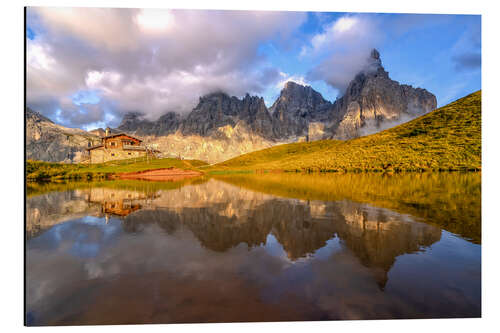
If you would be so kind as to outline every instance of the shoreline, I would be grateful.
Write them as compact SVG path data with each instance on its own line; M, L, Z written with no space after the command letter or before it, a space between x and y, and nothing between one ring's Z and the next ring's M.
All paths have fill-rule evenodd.
M116 174L111 177L113 179L128 179L143 180L166 181L176 181L196 177L203 175L204 173L193 170L186 170L172 167L170 168L164 168L123 173Z

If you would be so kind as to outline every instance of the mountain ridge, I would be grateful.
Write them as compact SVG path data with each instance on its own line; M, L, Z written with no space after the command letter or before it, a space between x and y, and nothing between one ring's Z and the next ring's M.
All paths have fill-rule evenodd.
M277 146L263 150L242 155L210 167L208 171L271 170L294 171L377 171L381 172L438 170L459 171L481 171L481 90L408 122L378 133L345 141L335 140L323 140L312 142L295 143Z
M184 116L174 112L167 112L155 121L147 120L142 113L136 111L125 114L119 126L111 131L123 132L142 137L146 143L153 143L168 156L184 157L190 159L201 159L211 163L224 161L238 155L284 143L330 139L338 139L345 140L376 132L409 120L433 110L436 106L436 97L425 89L411 87L390 79L382 64L378 51L374 49L367 59L367 65L353 78L342 97L333 102L327 100L310 86L288 81L271 107L267 108L262 97L246 94L242 99L223 92L215 92L200 97L197 106L188 114ZM46 160L55 161L56 157L52 157L39 153L31 155ZM88 132L92 135L103 136L104 130L96 129ZM71 152L66 159L75 160Z
M168 115L173 119L172 112L167 113L155 122L140 119L140 113L135 112L126 114L117 129L127 131L131 131L136 134L158 136L172 134L178 131L183 135L192 135L209 136L220 128L228 125L234 128L241 121L254 133L270 141L303 140L312 140L333 138L345 140L379 130L391 125L383 126L384 122L402 122L436 109L437 103L436 97L425 89L413 87L390 79L389 74L384 68L378 51L374 48L367 59L367 64L350 82L344 94L333 103L327 100L310 86L288 81L271 107L267 108L261 96L246 95L241 99L222 92L216 92L200 97L197 106L182 119L180 115L167 124L162 118ZM155 123L164 125L155 127Z

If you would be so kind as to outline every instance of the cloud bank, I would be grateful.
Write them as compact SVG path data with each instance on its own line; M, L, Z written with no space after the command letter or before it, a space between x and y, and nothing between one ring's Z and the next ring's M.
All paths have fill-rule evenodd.
M278 83L282 78L278 69L267 64L265 59L258 51L260 42L287 43L295 29L306 19L306 13L279 12L158 10L83 8L29 8L27 21L32 34L27 43L27 105L62 123L83 127L119 121L123 113L131 111L141 111L150 119L155 119L167 111L188 112L193 108L199 96L215 91L224 91L230 94L240 96L247 92L260 94L268 85Z
M310 45L303 48L301 52L301 57L319 57L324 56L322 61L308 73L307 79L311 81L318 80L322 80L343 94L349 83L357 73L365 69L370 65L369 56L372 49L378 47L384 39L384 34L380 28L380 24L374 16L359 14L357 15L345 15L325 26L323 32L315 35L311 38Z
M481 53L481 17L462 15L317 13L242 11L83 8L41 8L29 7L27 11L27 105L64 126L87 128L117 126L126 112L142 112L147 119L154 120L169 111L185 114L193 109L200 96L217 91L241 97L247 93L263 95L269 107L288 80L310 85L332 100L342 94L356 74L371 64L368 57L373 47L381 50L394 77L401 82L417 83L442 97L450 95L457 81L473 80L468 89L464 86L452 94L453 98L480 85ZM439 84L430 80L439 78Z

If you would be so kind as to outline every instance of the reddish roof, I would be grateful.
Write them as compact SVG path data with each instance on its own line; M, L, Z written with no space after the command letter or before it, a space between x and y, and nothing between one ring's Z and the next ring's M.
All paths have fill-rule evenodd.
M132 136L122 132L122 133L113 134L106 136L105 136L100 139L106 139L115 137L120 136L126 136L133 139L138 140L140 142L142 142L142 140L138 138Z

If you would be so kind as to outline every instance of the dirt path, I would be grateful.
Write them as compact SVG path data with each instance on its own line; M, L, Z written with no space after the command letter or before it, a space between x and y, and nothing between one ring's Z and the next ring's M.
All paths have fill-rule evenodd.
M152 180L159 181L176 181L194 177L202 175L202 173L197 171L191 170L186 170L175 168L163 168L165 169L160 169L141 171L137 172L123 173L117 175L117 178L122 179Z

